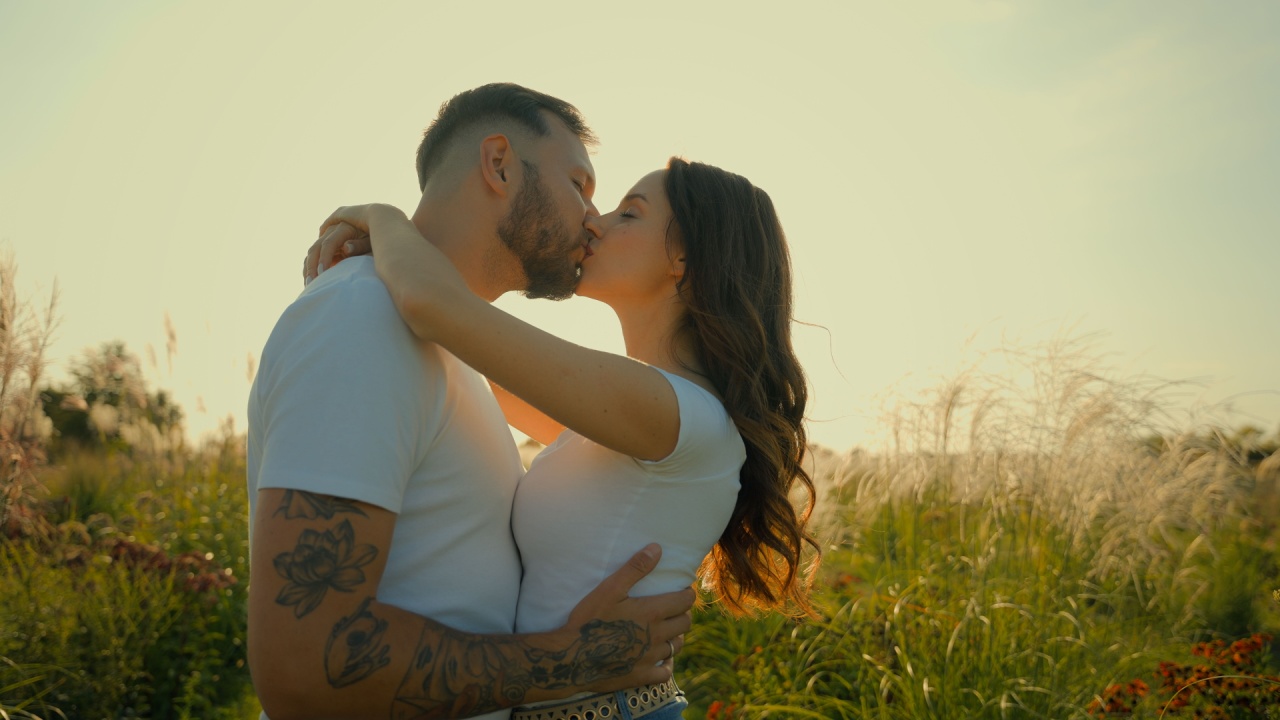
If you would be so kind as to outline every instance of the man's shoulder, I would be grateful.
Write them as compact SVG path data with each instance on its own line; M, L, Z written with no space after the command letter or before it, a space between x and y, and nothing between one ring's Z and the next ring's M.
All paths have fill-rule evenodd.
M357 257L341 262L316 279L283 311L272 336L303 338L330 343L374 342L381 345L387 342L409 343L413 340L411 334L397 312L386 287L376 274L371 257Z
M361 256L343 261L312 281L287 309L285 313L303 315L315 312L396 315L395 308L386 287L377 275L371 257Z
M282 361L286 366L319 355L344 358L355 365L349 371L356 372L376 366L381 371L400 369L419 373L424 364L429 367L439 363L437 350L418 341L400 317L385 286L375 273L371 257L357 257L343 261L314 280L283 312L264 348L262 362L264 366Z

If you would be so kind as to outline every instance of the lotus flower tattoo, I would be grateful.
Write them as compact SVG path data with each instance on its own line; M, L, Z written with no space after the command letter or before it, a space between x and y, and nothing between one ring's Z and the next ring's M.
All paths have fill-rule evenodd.
M378 554L377 548L367 544L355 546L353 529L349 521L345 520L334 529L320 532L310 529L303 531L294 550L279 554L274 561L275 569L287 582L275 601L284 606L294 606L295 617L300 618L317 608L330 588L348 593L365 581L366 577L361 568L373 560Z

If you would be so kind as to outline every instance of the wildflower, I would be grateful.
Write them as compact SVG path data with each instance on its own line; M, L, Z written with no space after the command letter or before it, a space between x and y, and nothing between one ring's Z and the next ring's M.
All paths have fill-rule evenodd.
M832 587L837 590L843 589L851 585L863 583L863 578L857 576L843 571L836 576L832 583Z
M736 707L736 703L730 703L726 705L723 701L717 700L712 702L708 709L706 720L733 720Z

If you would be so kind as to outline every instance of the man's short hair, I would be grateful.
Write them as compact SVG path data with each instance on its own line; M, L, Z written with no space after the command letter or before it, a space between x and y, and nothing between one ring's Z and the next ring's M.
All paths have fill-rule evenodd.
M462 130L480 121L492 119L508 119L516 122L542 138L551 132L543 110L557 117L586 145L595 144L596 138L574 106L560 99L511 83L493 83L460 93L441 105L438 115L425 132L417 154L417 169L420 188L424 188L429 174L440 166L449 144Z

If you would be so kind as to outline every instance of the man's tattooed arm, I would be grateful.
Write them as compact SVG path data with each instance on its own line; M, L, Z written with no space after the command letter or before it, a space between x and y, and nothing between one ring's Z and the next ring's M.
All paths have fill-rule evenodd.
M442 626L425 628L412 662L396 696L391 718L398 720L411 718L436 719L467 717L532 701L541 697L569 694L557 691L586 688L601 680L630 673L649 647L648 630L633 621L593 621L580 629L578 636L565 648L538 636L471 636Z
M325 660L326 677L330 685L335 688L345 687L364 679L374 672L389 664L390 645L383 640L389 625L387 620L375 616L369 609L374 600L370 597L365 599L353 614L343 618L334 627L326 645Z
M350 593L367 581L362 568L378 557L378 548L368 544L355 545L353 526L344 519L335 528L318 532L312 529L303 529L294 550L276 555L274 562L275 571L286 581L276 599L277 604L293 607L295 616L300 619L318 607L329 589Z
M610 690L665 680L670 671L659 664L669 653L668 642L687 629L692 593L627 600L626 593L657 561L643 558L635 567L625 568L585 599L568 625L553 632L522 635L480 635L461 632L376 599L396 518L391 512L367 504L299 491L261 490L254 526L250 594L250 664L264 709L275 720L293 717L368 717L372 711L393 718L459 718L524 703L566 696L584 690Z
M367 517L366 513L352 500L296 490L284 490L282 500L274 513L288 519L311 519L322 518L328 520L340 513L349 513Z

